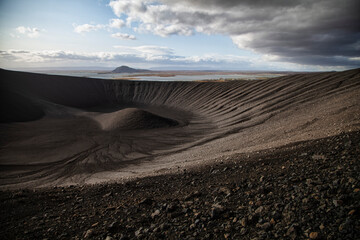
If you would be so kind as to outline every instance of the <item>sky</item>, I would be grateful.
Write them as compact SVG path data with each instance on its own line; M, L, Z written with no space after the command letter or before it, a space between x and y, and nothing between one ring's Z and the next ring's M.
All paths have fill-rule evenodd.
M160 0L156 1L140 0L0 0L0 68L12 69L31 68L55 68L59 67L78 68L112 68L123 65L139 68L185 70L266 70L289 71L315 71L344 70L360 67L360 0L294 0L290 1L280 0Z

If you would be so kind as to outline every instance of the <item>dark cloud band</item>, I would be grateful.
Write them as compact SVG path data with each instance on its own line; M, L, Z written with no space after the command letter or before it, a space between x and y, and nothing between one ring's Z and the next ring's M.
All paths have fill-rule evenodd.
M109 4L117 15L126 15L131 20L138 21L140 25L139 29L146 30L161 36L166 36L174 34L185 35L192 35L195 31L210 34L217 33L229 35L240 48L250 49L262 54L273 55L276 61L286 61L301 64L312 64L328 66L332 64L347 67L360 66L360 62L356 60L360 55L360 16L358 12L360 8L360 0L296 0L292 1L274 0L176 0L163 0L159 3L154 4L148 1L137 0L133 1L125 1L119 0Z

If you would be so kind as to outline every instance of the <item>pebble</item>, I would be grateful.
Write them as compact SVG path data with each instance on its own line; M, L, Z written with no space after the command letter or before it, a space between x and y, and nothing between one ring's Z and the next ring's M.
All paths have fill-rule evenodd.
M271 226L270 222L267 222L263 224L259 227L265 230L268 230Z
M230 196L231 194L231 190L229 188L225 187L221 187L219 190L219 193L222 193L226 195L226 197Z
M151 215L152 218L154 218L160 215L160 209L159 211L158 209L154 211Z
M151 205L153 202L153 200L149 198L145 198L143 199L138 203L141 205Z
M353 209L349 211L348 214L349 215L355 215L353 214L357 211Z
M103 198L107 198L111 196L112 196L112 192L110 192L108 193L104 195L103 194Z
M325 160L326 158L324 155L316 154L312 156L312 159L315 160Z
M263 208L265 207L262 206L258 207L255 211L256 215L257 214L263 213L261 212L265 209Z
M341 205L342 205L343 202L340 200L333 200L333 203L335 207L337 207Z
M135 232L135 236L137 237L141 235L143 228L141 227L136 231Z
M224 209L223 208L220 204L214 204L213 206L212 204L211 214L211 218L215 219L219 217L220 217L221 213L223 213Z
M242 218L240 222L243 227L245 227L247 223L246 218Z
M311 232L309 235L310 239L317 239L318 237L318 232Z
M92 229L90 229L86 231L84 235L84 238L88 238L92 237L93 233L94 230Z
M108 230L111 231L115 230L117 226L118 222L117 221L113 221L112 223L108 225Z

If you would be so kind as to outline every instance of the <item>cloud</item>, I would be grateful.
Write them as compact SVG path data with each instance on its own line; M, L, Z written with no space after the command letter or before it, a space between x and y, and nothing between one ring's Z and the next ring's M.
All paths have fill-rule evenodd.
M18 50L12 50L0 51L0 63L2 67L7 68L40 67L69 66L73 67L80 66L93 66L99 64L102 66L108 66L112 67L126 64L139 67L157 67L161 68L166 67L169 69L207 69L224 70L228 69L247 70L319 70L345 70L341 67L335 67L319 66L310 68L300 64L291 64L282 62L274 64L268 61L270 56L246 56L224 55L210 54L198 56L182 56L176 55L174 49L162 46L146 45L133 47L125 46L115 46L116 50L109 52L84 52L53 50L36 51ZM360 58L353 58L351 61L360 65Z
M110 35L114 38L115 38L123 40L136 40L136 37L134 35L130 35L125 33L115 33Z
M161 46L148 45L144 45L142 46L131 47L127 46L114 46L117 50L118 55L119 54L128 55L132 55L144 60L149 61L158 61L156 60L170 61L177 56L174 55L174 50L170 48Z
M74 32L78 33L82 33L87 32L96 31L100 29L103 29L107 26L99 24L95 25L89 24L83 24L81 25L74 25Z
M125 22L123 20L119 19L110 19L109 23L109 27L112 28L117 28L119 29L125 26Z
M82 33L100 30L103 29L109 29L107 30L114 28L119 29L125 26L125 22L123 20L119 19L110 19L108 24L80 24L82 25L73 24L74 30L74 32L78 33Z
M121 46L115 46L116 51L110 52L96 52L88 53L82 52L54 50L52 51L34 51L14 50L0 51L0 62L4 68L7 64L12 63L11 67L37 66L38 63L42 66L65 66L69 65L74 66L83 65L92 66L97 63L101 63L101 65L115 66L125 64L135 64L139 66L154 66L160 67L169 66L189 68L194 68L195 63L197 68L219 69L221 64L229 68L233 68L241 66L247 67L251 67L256 60L247 58L229 55L225 56L212 55L200 56L179 56L175 54L173 49L167 47L150 45L144 45L135 47Z
M18 62L28 62L26 63L43 62L69 61L76 62L87 62L91 64L95 62L112 62L120 60L125 61L136 61L143 62L148 61L167 60L171 58L172 53L172 49L156 46L145 46L131 47L117 46L118 51L110 52L94 52L90 53L84 52L67 51L57 50L32 51L20 50L14 50L0 51L0 58L2 61L11 60Z
M15 29L18 34L26 35L27 36L31 38L36 38L38 37L40 33L40 30L41 29L28 27L20 26Z
M130 26L132 22L140 22L140 26L134 29L140 32L152 32L157 35L163 36L163 37L171 35L184 35L188 36L193 34L193 27L188 24L184 23L185 15L189 15L192 13L178 12L168 6L163 4L155 3L149 1L135 0L123 0L119 1L112 1L108 4L113 10L115 14L119 17L126 16L126 21Z
M271 61L290 62L300 64L357 67L351 59L360 56L360 15L358 11L360 4L359 0L348 0L344 1L334 0L296 0L292 1L272 0L166 0L159 1L138 0L113 0L109 4L115 15L126 19L127 24L136 23L134 30L141 32L149 32L164 37L172 35L191 35L197 32L208 34L221 34L228 35L239 48L252 50L258 53L273 56Z

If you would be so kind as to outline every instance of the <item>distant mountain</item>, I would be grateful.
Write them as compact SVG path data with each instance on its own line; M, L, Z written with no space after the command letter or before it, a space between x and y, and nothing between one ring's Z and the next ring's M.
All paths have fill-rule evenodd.
M127 66L121 66L119 67L118 67L111 72L114 73L140 73L151 72L150 70L142 69L137 69L131 68Z

